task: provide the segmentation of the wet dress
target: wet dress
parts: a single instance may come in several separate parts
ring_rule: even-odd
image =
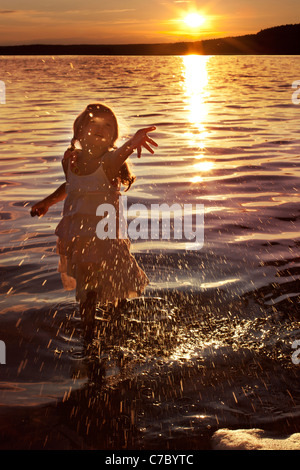
[[[67,196],[64,203],[63,216],[55,231],[57,238],[57,252],[60,256],[58,269],[60,273],[64,289],[69,290],[76,289],[76,300],[82,302],[86,300],[87,292],[92,290],[97,292],[97,301],[103,303],[112,302],[116,304],[121,299],[139,296],[143,292],[149,281],[145,273],[137,263],[136,259],[130,252],[130,242],[119,230],[119,223],[120,185],[120,181],[116,186],[110,183],[104,171],[102,161],[96,171],[87,175],[78,175],[73,172],[68,161],[66,176],[66,188]],[[97,225],[103,217],[96,215],[97,207],[102,204],[110,204],[115,208],[116,220],[116,237],[112,239],[100,239],[96,232]]]

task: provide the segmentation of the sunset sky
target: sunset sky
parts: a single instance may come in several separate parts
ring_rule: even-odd
[[[253,33],[268,27],[284,24],[294,24],[300,22],[299,0],[210,0],[204,1],[184,0],[98,0],[26,0],[1,0],[0,19],[0,45],[45,43],[52,44],[106,44],[175,42]],[[202,17],[199,25],[189,24],[183,20],[189,13],[197,13]]]

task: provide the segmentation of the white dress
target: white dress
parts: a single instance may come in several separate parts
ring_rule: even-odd
[[[93,290],[97,292],[97,301],[103,303],[112,302],[117,304],[120,299],[135,297],[141,294],[150,281],[144,272],[139,266],[130,251],[130,241],[119,233],[119,209],[120,183],[116,186],[110,183],[105,173],[101,162],[97,170],[90,175],[77,175],[71,170],[69,162],[67,168],[67,179],[66,188],[67,196],[64,203],[63,216],[54,233],[58,236],[57,243],[57,252],[60,256],[58,271],[60,272],[64,290],[71,290],[76,289],[76,300],[84,302],[88,291]],[[96,226],[102,217],[96,215],[97,206],[104,203],[112,204],[116,210],[116,226],[117,238],[101,240],[96,233]]]

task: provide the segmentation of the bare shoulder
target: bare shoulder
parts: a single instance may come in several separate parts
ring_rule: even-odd
[[[65,153],[63,158],[62,161],[62,165],[66,178],[67,176],[67,169],[70,162],[71,161],[78,158],[79,155],[81,151],[78,149],[68,149]]]

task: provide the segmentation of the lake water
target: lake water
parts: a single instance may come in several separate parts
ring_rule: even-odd
[[[300,339],[299,317],[300,271],[299,237],[300,105],[292,103],[292,83],[300,78],[300,56],[83,57],[77,56],[0,57],[0,78],[6,85],[6,102],[0,106],[1,180],[1,297],[0,338],[5,344],[6,364],[0,364],[0,448],[187,449],[209,449],[213,432],[219,429],[257,428],[282,434],[292,434],[300,431],[300,366],[295,345]],[[98,311],[99,334],[94,340],[92,352],[86,353],[82,342],[80,319],[74,293],[63,291],[57,264],[55,228],[61,217],[62,203],[53,206],[43,218],[30,218],[30,209],[33,204],[55,190],[64,180],[61,158],[71,139],[73,121],[89,102],[101,101],[114,109],[119,121],[120,144],[140,127],[156,125],[153,137],[160,146],[153,156],[145,152],[140,160],[131,156],[132,168],[138,179],[127,194],[129,204],[137,202],[149,206],[154,203],[204,204],[204,243],[201,250],[177,240],[132,240],[132,250],[151,280],[143,298],[130,300],[119,313]]]

